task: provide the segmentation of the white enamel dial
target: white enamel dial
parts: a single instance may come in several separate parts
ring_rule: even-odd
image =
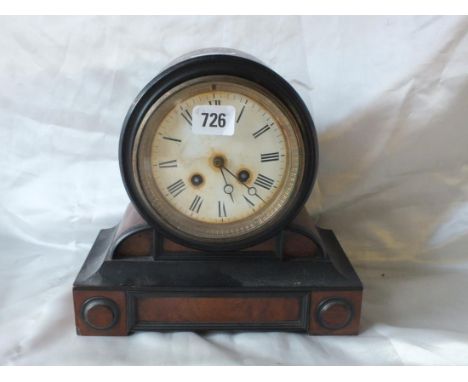
[[[233,222],[248,217],[269,203],[284,179],[287,149],[284,135],[273,116],[264,107],[245,95],[223,91],[211,91],[190,97],[179,104],[163,119],[153,142],[151,159],[153,167],[153,176],[157,185],[168,202],[179,211],[195,220],[211,223]],[[195,106],[214,104],[221,105],[232,105],[235,109],[235,132],[233,136],[208,135],[197,135],[192,132],[192,111]],[[214,163],[220,160],[224,163]]]
[[[240,237],[268,224],[273,224],[297,190],[298,179],[302,176],[303,150],[296,126],[288,113],[274,97],[247,81],[224,76],[212,76],[185,83],[165,95],[147,113],[138,136],[139,144],[135,161],[140,180],[141,188],[156,216],[177,230],[209,239]],[[200,134],[194,127],[193,110],[228,111],[224,118],[234,123],[234,133],[230,135],[210,135],[209,130],[200,129],[208,134]],[[207,128],[211,120],[212,114],[207,113],[204,120]]]

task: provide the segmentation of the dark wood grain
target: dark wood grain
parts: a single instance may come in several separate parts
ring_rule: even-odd
[[[316,255],[317,247],[311,239],[299,234],[289,231],[284,231],[284,256],[289,258],[300,257],[305,257],[310,256],[312,257]]]
[[[138,232],[132,235],[123,240],[117,247],[114,253],[114,258],[136,257],[143,256],[151,256],[153,247],[153,232],[150,228],[141,232]]]
[[[175,323],[265,323],[291,321],[300,320],[301,302],[301,297],[150,297],[137,299],[137,321]]]

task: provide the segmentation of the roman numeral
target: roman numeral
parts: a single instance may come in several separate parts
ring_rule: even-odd
[[[181,140],[179,139],[174,138],[165,136],[161,137],[166,140],[177,142],[181,142]]]
[[[183,109],[182,113],[181,111],[181,116],[186,120],[189,125],[192,125],[192,117],[190,113],[187,109]]]
[[[243,105],[241,110],[237,118],[236,123],[240,123],[239,122],[243,114],[245,107],[246,103],[247,105],[248,100],[246,100],[244,105]]]
[[[210,105],[221,105],[221,100],[217,100],[217,99],[212,101],[210,101],[212,100],[208,101]]]
[[[261,154],[261,162],[279,161],[279,152],[274,152],[276,153],[269,153]]]
[[[243,196],[247,203],[253,207],[256,205],[248,198],[244,195]]]
[[[175,197],[185,190],[185,184],[183,180],[181,179],[180,179],[167,187],[167,189],[172,196]]]
[[[160,167],[158,168],[173,168],[177,167],[177,160],[168,160],[170,161],[159,162],[158,166]]]
[[[263,188],[269,190],[271,189],[274,183],[274,180],[268,177],[261,174],[259,174],[256,179],[254,183],[255,184],[258,186]]]
[[[200,196],[196,195],[189,208],[189,210],[198,214],[202,205],[203,201],[203,200]]]
[[[263,126],[263,127],[252,134],[254,138],[257,138],[270,129],[270,126],[268,125],[267,125]]]
[[[218,201],[218,217],[223,218],[223,217],[227,217],[226,208],[224,202]]]

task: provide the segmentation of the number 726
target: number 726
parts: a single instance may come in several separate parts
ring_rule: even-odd
[[[215,127],[224,128],[226,125],[226,114],[224,113],[201,113],[201,114],[204,118],[202,125],[202,127],[212,127],[217,128]],[[210,123],[207,125],[208,121]]]

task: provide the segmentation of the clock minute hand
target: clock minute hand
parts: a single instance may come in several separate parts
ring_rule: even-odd
[[[226,176],[225,175],[223,171],[224,167],[225,159],[223,156],[217,156],[213,158],[213,165],[218,168],[220,169],[225,185],[223,189],[225,193],[229,195],[231,199],[232,202],[234,202],[232,194],[233,190],[233,186],[227,182]]]
[[[232,192],[233,194],[233,186],[227,182],[226,176],[225,175],[223,171],[223,167],[222,166],[218,168],[220,168],[222,176],[224,180],[225,185],[223,189],[225,193],[229,195],[231,199],[232,202],[234,202]]]
[[[237,181],[245,186],[247,186],[244,183],[240,182],[236,175],[233,173],[227,168],[224,165],[220,168],[226,170],[229,174],[233,176]]]

